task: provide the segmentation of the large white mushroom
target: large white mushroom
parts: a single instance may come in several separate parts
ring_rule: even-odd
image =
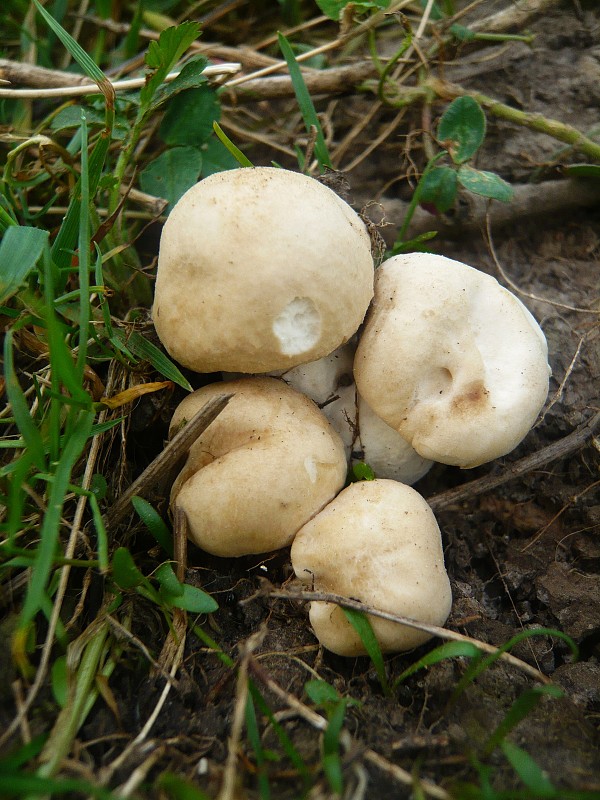
[[[354,373],[358,390],[379,417],[399,432],[425,458],[462,467],[473,467],[511,452],[531,428],[547,396],[550,371],[545,337],[538,324],[522,303],[491,276],[466,265],[441,256],[421,252],[389,258],[377,271],[375,295],[355,356]]]
[[[344,490],[316,516],[299,530],[292,545],[291,558],[296,576],[314,590],[344,595],[385,611],[434,625],[443,625],[451,609],[451,589],[445,568],[440,531],[432,511],[422,497],[412,488],[393,480],[373,480],[353,484]],[[365,648],[358,634],[337,605],[317,600],[310,605],[310,621],[318,639],[326,648],[340,655],[351,656],[365,654]],[[375,617],[368,617],[383,653],[412,649],[431,638],[427,633]]]
[[[200,547],[213,554],[226,557],[269,552],[289,545],[298,529],[330,501],[344,485],[347,467],[343,444],[340,438],[312,401],[274,378],[247,378],[241,380],[209,385],[187,396],[175,411],[171,424],[172,435],[211,398],[224,392],[234,394],[227,406],[191,447],[186,463],[173,485],[170,502],[185,512],[188,522],[189,537]]]
[[[277,168],[259,167],[230,170],[209,176],[188,190],[173,208],[161,236],[153,312],[155,328],[167,351],[180,363],[198,372],[229,371],[260,373],[287,368],[325,356],[347,341],[360,326],[373,294],[373,265],[369,235],[359,216],[330,189],[308,176]]]

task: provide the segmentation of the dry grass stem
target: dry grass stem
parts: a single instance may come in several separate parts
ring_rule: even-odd
[[[103,94],[102,90],[96,84],[81,82],[80,85],[68,85],[60,87],[50,88],[22,89],[10,89],[0,88],[0,98],[13,99],[44,99],[60,97],[64,98]],[[228,64],[208,65],[203,72],[207,77],[215,80],[240,72],[241,67],[240,63],[226,63]],[[115,91],[129,91],[140,88],[145,84],[146,78],[142,77],[110,82]],[[164,78],[165,83],[172,82],[181,73],[177,71],[170,74]]]
[[[118,499],[106,516],[107,529],[120,522],[130,509],[131,499],[137,495],[144,496],[150,491],[156,488],[157,482],[164,478],[189,449],[191,445],[198,437],[216,418],[226,406],[233,395],[219,395],[208,402],[165,447],[163,451],[157,457]]]
[[[356,600],[332,593],[326,592],[309,591],[300,589],[278,590],[269,586],[246,600],[241,602],[245,603],[250,601],[259,595],[290,600],[311,601],[331,603],[389,621],[404,625],[430,634],[444,640],[466,642],[474,645],[484,652],[492,654],[499,652],[499,648],[473,638],[448,629],[422,622],[382,610]],[[551,682],[549,678],[534,667],[508,653],[502,653],[500,658],[525,673],[539,682],[546,684]]]
[[[589,419],[570,434],[555,442],[505,467],[503,471],[494,475],[489,475],[466,483],[459,487],[442,492],[427,498],[428,503],[434,511],[462,510],[454,507],[480,494],[487,492],[528,473],[541,468],[557,460],[574,454],[593,438],[600,425],[600,412],[597,412]]]

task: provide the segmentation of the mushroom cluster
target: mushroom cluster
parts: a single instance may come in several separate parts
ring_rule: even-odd
[[[419,253],[393,257],[374,270],[367,230],[359,216],[329,188],[306,176],[276,168],[247,168],[211,175],[188,191],[172,211],[162,233],[153,314],[156,330],[168,352],[182,364],[198,372],[225,372],[226,382],[209,384],[188,396],[176,410],[171,427],[174,432],[217,392],[233,393],[230,404],[194,444],[171,492],[171,504],[186,512],[191,539],[208,552],[225,557],[265,552],[291,545],[291,562],[298,578],[319,590],[347,595],[394,614],[437,625],[445,623],[452,601],[439,528],[425,500],[411,487],[435,461],[470,468],[510,452],[525,437],[546,399],[549,377],[545,336],[525,306],[488,274],[441,256]],[[325,647],[344,656],[364,653],[363,643],[337,606],[314,601],[309,614],[315,634]],[[369,618],[383,651],[410,650],[430,637],[409,627]],[[378,479],[344,486],[349,462],[362,458],[374,468]],[[245,375],[228,381],[227,372]]]

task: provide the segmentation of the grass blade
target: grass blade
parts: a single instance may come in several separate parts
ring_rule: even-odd
[[[385,695],[389,697],[390,691],[383,656],[378,642],[368,617],[362,612],[346,608],[342,608],[343,612],[358,634],[376,670],[380,684]]]
[[[458,657],[477,658],[483,653],[475,645],[469,642],[450,641],[434,649],[409,667],[396,678],[393,684],[394,689],[407,678],[422,668],[428,667],[446,659]]]
[[[271,794],[268,776],[265,771],[266,760],[265,754],[260,735],[253,699],[251,693],[248,693],[246,701],[245,718],[246,728],[249,740],[255,754],[259,792],[260,800],[270,800]]]
[[[231,154],[242,167],[254,167],[252,163],[242,152],[229,138],[222,129],[216,119],[213,123],[213,129],[219,139]]]
[[[94,414],[86,411],[79,414],[70,436],[66,441],[65,446],[56,470],[49,494],[47,509],[41,526],[40,539],[32,569],[30,582],[24,602],[17,633],[23,644],[30,624],[43,604],[43,599],[50,576],[57,546],[63,507],[73,468],[79,458],[90,435]]]
[[[172,560],[174,552],[172,534],[162,518],[150,503],[141,497],[135,495],[131,500],[133,506],[137,514],[161,547]]]
[[[550,684],[527,690],[519,696],[495,730],[487,740],[484,745],[483,752],[486,756],[490,755],[496,747],[500,745],[511,730],[529,714],[538,704],[544,695],[556,698],[564,697],[563,691],[556,685]]]
[[[32,461],[42,473],[46,471],[46,460],[44,444],[40,432],[31,416],[27,402],[16,375],[13,357],[13,331],[8,331],[5,336],[4,347],[4,363],[6,390],[16,424],[24,440]]]
[[[48,232],[37,228],[22,226],[11,226],[5,232],[0,245],[0,304],[6,303],[18,290],[21,285],[35,266],[45,247],[48,240]]]
[[[556,789],[546,774],[526,751],[509,741],[503,741],[501,744],[501,749],[509,762],[521,780],[529,790],[535,792],[536,797],[542,798],[547,797],[554,797],[556,794]]]
[[[190,384],[173,362],[160,350],[136,331],[126,333],[119,329],[113,329],[113,336],[119,341],[135,356],[147,361],[162,375],[188,391],[193,390]]]
[[[34,5],[47,24],[63,45],[79,65],[86,75],[97,84],[102,90],[102,84],[111,84],[102,71],[95,63],[84,49],[79,44],[52,16],[37,0],[33,0]],[[114,95],[114,91],[111,85],[111,90]]]
[[[301,71],[288,40],[283,34],[278,33],[279,46],[288,66],[289,73],[300,110],[308,133],[313,129],[316,130],[316,138],[314,148],[314,153],[322,173],[326,168],[331,168],[331,161],[325,141],[322,128]]]

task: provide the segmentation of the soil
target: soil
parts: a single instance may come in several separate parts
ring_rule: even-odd
[[[598,441],[591,437],[577,451],[438,512],[454,599],[449,628],[498,646],[522,631],[537,628],[560,629],[580,647],[577,661],[565,641],[548,633],[521,641],[511,652],[549,677],[565,692],[561,698],[544,697],[508,737],[528,752],[559,789],[600,791],[600,509]],[[255,633],[261,632],[248,667],[265,699],[312,773],[312,798],[331,796],[321,770],[320,734],[264,683],[265,675],[291,696],[311,705],[302,687],[317,675],[359,704],[347,707],[345,726],[352,742],[342,749],[347,797],[411,797],[414,789],[401,783],[393,770],[376,766],[364,756],[368,748],[409,773],[449,790],[461,781],[479,785],[476,754],[519,696],[541,685],[514,665],[498,661],[456,697],[452,694],[468,664],[464,659],[448,659],[411,675],[387,698],[368,658],[345,659],[320,649],[310,629],[305,604],[257,594],[266,580],[278,588],[292,580],[288,553],[226,561],[211,557],[189,546],[187,580],[214,594],[220,611],[198,623],[238,664]],[[599,411],[600,351],[596,310],[599,292],[600,207],[516,219],[492,233],[495,259],[481,224],[469,233],[439,235],[431,248],[506,280],[497,270],[500,264],[542,326],[548,339],[552,374],[549,400],[538,424],[516,451],[497,462],[466,472],[439,464],[414,487],[428,497],[481,476],[506,473],[512,463],[562,439]],[[554,117],[588,131],[597,126],[600,97],[600,10],[595,3],[573,1],[557,5],[529,24],[535,43],[500,46],[463,52],[451,77],[509,104]],[[148,768],[147,782],[166,769],[196,781],[209,796],[217,795],[228,755],[236,695],[236,675],[195,633],[189,633],[178,678],[149,734],[147,749],[135,750],[113,775],[112,785],[122,782],[155,751],[158,759]],[[105,704],[93,713],[79,735],[89,759],[99,766],[111,764],[149,717],[165,685],[159,673],[148,676],[147,660],[134,645],[126,645],[126,655],[110,680],[119,720]],[[488,134],[476,166],[495,171],[514,184],[560,177],[564,164],[582,160],[551,138],[488,116]],[[353,196],[387,202],[410,198],[411,160],[405,155],[406,124],[422,125],[422,119],[408,116],[406,122],[348,176]],[[274,756],[266,765],[274,798],[300,798],[304,785],[265,714],[258,713],[263,747]],[[158,659],[166,632],[164,621],[151,603],[132,598],[133,631]],[[136,409],[129,447],[130,464],[142,465],[154,454],[146,436],[148,419],[158,415],[147,398]],[[327,104],[337,140],[366,111],[373,98],[356,95]],[[237,797],[259,798],[256,754],[244,733],[237,765]],[[489,781],[497,791],[524,788],[505,758],[497,751],[486,760]],[[389,683],[440,642],[436,640],[411,653],[385,658]],[[372,140],[394,114],[382,111],[364,135]],[[261,114],[275,114],[292,106],[280,101],[262,105]],[[247,153],[257,163],[269,163],[273,155],[258,148]],[[348,164],[366,145],[364,136],[345,157]],[[433,120],[444,109],[441,103],[433,107]],[[469,197],[462,198],[463,213],[469,213]],[[170,408],[162,411],[161,436]],[[138,548],[147,541],[137,532]]]

